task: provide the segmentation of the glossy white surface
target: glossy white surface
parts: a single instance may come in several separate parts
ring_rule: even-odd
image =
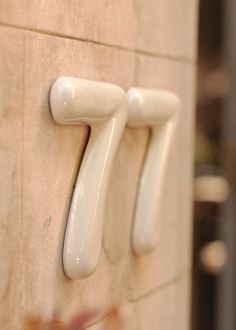
[[[139,255],[151,252],[156,246],[160,233],[162,221],[162,206],[163,198],[168,198],[168,196],[163,196],[163,188],[165,183],[166,169],[168,166],[168,157],[171,144],[174,143],[174,132],[180,107],[180,102],[178,96],[171,92],[163,90],[157,90],[134,88],[130,88],[127,94],[129,107],[128,125],[133,127],[146,126],[151,126],[151,134],[149,146],[147,152],[146,157],[141,176],[137,195],[133,229],[133,234],[132,241],[134,252]]]
[[[79,172],[72,199],[67,225],[64,244],[63,261],[65,273],[72,279],[77,279],[89,276],[95,270],[99,257],[102,237],[104,212],[104,207],[110,171],[115,154],[127,119],[127,99],[124,91],[118,86],[111,84],[68,77],[61,77],[53,84],[50,95],[50,100],[52,115],[56,122],[66,125],[72,125],[83,124],[91,126],[91,131],[88,143]]]

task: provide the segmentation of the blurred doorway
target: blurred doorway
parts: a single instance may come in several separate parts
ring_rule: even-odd
[[[235,289],[236,268],[236,155],[236,53],[236,22],[235,18],[236,10],[236,0],[200,0],[198,72],[198,82],[195,157],[195,187],[194,222],[193,274],[192,330],[236,330],[235,313],[236,287]]]

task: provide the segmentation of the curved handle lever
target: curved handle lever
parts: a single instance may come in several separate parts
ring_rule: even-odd
[[[91,126],[91,131],[88,144],[85,152],[79,172],[73,195],[69,213],[64,243],[63,260],[64,268],[66,275],[72,279],[87,277],[94,271],[98,261],[102,237],[104,207],[110,171],[112,164],[127,118],[127,101],[125,93],[120,87],[111,84],[67,77],[59,77],[51,88],[50,99],[51,110],[53,117],[57,123],[69,125],[85,124]]]
[[[174,136],[174,130],[176,125],[177,113],[179,112],[180,102],[176,94],[163,90],[154,90],[135,88],[130,88],[127,94],[129,108],[128,125],[132,127],[147,126],[151,126],[151,137],[140,181],[136,202],[136,209],[134,218],[133,233],[132,241],[134,252],[139,255],[151,252],[155,248],[160,232],[161,220],[162,192],[165,181],[169,150]]]

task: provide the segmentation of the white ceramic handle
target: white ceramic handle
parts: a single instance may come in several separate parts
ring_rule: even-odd
[[[91,131],[88,144],[83,159],[75,186],[68,219],[64,244],[63,261],[65,273],[72,279],[77,279],[89,276],[95,269],[98,261],[101,244],[103,227],[103,215],[109,176],[112,164],[127,118],[127,100],[124,92],[120,87],[111,84],[68,77],[61,77],[53,84],[50,95],[50,101],[52,114],[56,122],[67,125],[85,124],[91,126]]]
[[[129,109],[128,125],[133,127],[146,126],[151,126],[151,136],[149,146],[147,152],[145,161],[140,180],[139,188],[136,202],[136,206],[133,229],[133,235],[132,242],[135,253],[139,255],[151,252],[155,248],[160,231],[162,217],[163,189],[166,178],[166,169],[168,165],[168,156],[171,143],[174,142],[174,131],[176,124],[177,114],[180,107],[180,101],[176,94],[163,90],[152,90],[146,89],[132,88],[127,92]]]

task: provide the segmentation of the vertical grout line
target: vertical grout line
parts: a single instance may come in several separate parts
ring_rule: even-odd
[[[24,293],[24,282],[25,264],[23,256],[24,252],[24,197],[24,125],[24,119],[25,97],[25,63],[26,53],[25,40],[25,36],[23,36],[22,41],[23,45],[22,46],[23,57],[22,70],[22,84],[21,95],[22,99],[21,104],[21,156],[20,154],[21,162],[21,192],[20,196],[21,200],[20,205],[20,249],[21,253],[20,268],[20,272],[21,276],[20,281],[22,281],[21,287],[20,298],[20,306],[22,310],[24,299],[23,295]]]

